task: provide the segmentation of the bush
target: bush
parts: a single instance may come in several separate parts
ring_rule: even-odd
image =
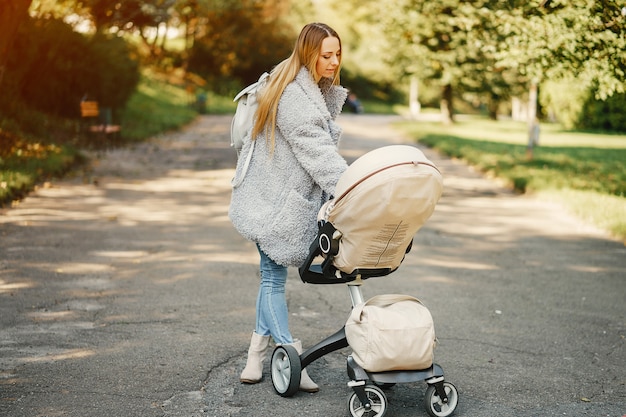
[[[28,19],[21,25],[18,36],[8,58],[7,69],[3,85],[6,92],[4,105],[15,100],[31,108],[53,116],[68,118],[76,118],[80,117],[79,106],[80,100],[87,95],[97,100],[105,107],[119,108],[123,107],[135,88],[139,78],[138,64],[125,41],[120,38],[95,35],[91,39],[84,35],[73,31],[71,27],[59,19],[47,18],[45,19]]]
[[[9,54],[3,88],[7,88],[8,96],[21,102],[26,106],[57,116],[75,116],[81,92],[87,82],[84,77],[78,77],[77,73],[85,64],[81,61],[88,55],[86,38],[75,32],[61,21],[53,19],[27,19],[21,26],[14,45]]]
[[[571,129],[575,128],[581,116],[583,103],[589,94],[588,87],[582,83],[573,81],[554,81],[548,80],[541,85],[539,101],[541,105],[546,111],[550,119],[560,122],[565,129]]]
[[[372,80],[362,75],[356,73],[345,67],[341,68],[341,84],[349,89],[357,95],[360,100],[369,100],[380,101],[388,103],[400,103],[405,101],[404,94],[398,90],[389,82]]]
[[[626,109],[626,94],[615,94],[604,101],[596,100],[592,94],[584,104],[581,112],[581,116],[577,123],[577,127],[583,129],[590,129],[614,132],[626,132],[626,114],[623,109]]]
[[[83,158],[75,149],[64,146],[59,146],[51,144],[45,144],[22,138],[10,132],[0,130],[0,207],[20,197],[30,191],[38,183],[48,178],[61,176],[75,166],[84,162]]]
[[[106,36],[102,34],[97,34],[89,41],[89,46],[94,56],[98,70],[96,78],[90,90],[103,107],[123,108],[135,90],[140,79],[140,73],[138,57],[134,57],[134,53],[124,39],[114,36]]]
[[[143,140],[151,136],[170,130],[177,129],[190,122],[196,117],[197,113],[188,103],[188,97],[184,89],[170,84],[159,78],[153,73],[147,72],[141,80],[138,87],[129,100],[121,118],[124,129],[124,140],[130,142]]]
[[[576,80],[570,81],[548,81],[542,84],[540,92],[540,104],[547,109],[550,118],[560,122],[565,129],[574,129],[597,130],[612,132],[626,132],[626,114],[624,110],[626,106],[626,94],[616,94],[604,101],[595,99],[595,89],[584,83]]]

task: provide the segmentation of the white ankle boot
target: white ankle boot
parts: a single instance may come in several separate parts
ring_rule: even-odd
[[[240,379],[242,383],[254,384],[260,382],[262,378],[263,364],[264,360],[266,359],[269,348],[270,336],[261,336],[254,332],[253,332],[250,345],[248,352],[247,362],[245,367],[241,374]]]
[[[301,373],[301,379],[299,389],[301,391],[312,393],[319,391],[319,386],[313,381],[311,379],[308,375],[306,369],[303,369]],[[302,352],[302,344],[300,340],[296,339],[292,345],[297,351],[300,355]]]

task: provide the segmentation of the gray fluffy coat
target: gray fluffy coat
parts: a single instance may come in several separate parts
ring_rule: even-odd
[[[265,134],[257,136],[248,170],[240,184],[233,188],[229,216],[234,226],[242,236],[259,244],[262,251],[278,264],[286,266],[300,266],[306,258],[309,247],[317,233],[317,214],[322,205],[334,192],[337,181],[347,167],[347,163],[338,153],[337,148],[342,129],[334,122],[341,110],[347,95],[347,90],[339,86],[333,86],[324,78],[319,86],[306,68],[302,67],[294,80],[285,89],[279,101],[276,125],[274,151],[271,155]],[[251,148],[250,136],[248,132],[239,158],[233,183],[237,183],[242,173],[242,167]]]

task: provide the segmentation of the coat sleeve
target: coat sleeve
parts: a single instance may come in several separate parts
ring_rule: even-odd
[[[277,127],[302,167],[322,189],[328,195],[333,195],[337,181],[347,167],[345,159],[339,154],[337,144],[340,131],[337,126],[336,139],[331,133],[333,122],[329,114],[325,115],[304,93],[295,88],[287,87],[280,102],[277,117]]]

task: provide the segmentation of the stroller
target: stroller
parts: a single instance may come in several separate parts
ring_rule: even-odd
[[[361,286],[366,279],[385,276],[395,271],[411,248],[414,235],[431,215],[442,192],[442,178],[437,168],[415,147],[404,145],[390,145],[370,151],[353,162],[341,177],[336,187],[336,197],[322,207],[318,216],[318,236],[311,245],[307,259],[298,271],[303,282],[313,284],[347,284],[353,307],[364,302]],[[348,386],[353,390],[348,400],[350,415],[354,417],[383,417],[389,407],[384,390],[400,383],[425,381],[428,385],[425,396],[426,411],[433,417],[451,416],[457,406],[458,394],[453,384],[445,381],[443,369],[436,363],[425,369],[394,370],[371,372],[359,365],[352,354],[347,359]],[[293,346],[279,345],[274,349],[271,360],[271,377],[275,392],[284,397],[291,397],[298,391],[302,369],[327,354],[349,346],[344,325],[340,330],[299,355]],[[320,258],[322,263],[313,263]]]

